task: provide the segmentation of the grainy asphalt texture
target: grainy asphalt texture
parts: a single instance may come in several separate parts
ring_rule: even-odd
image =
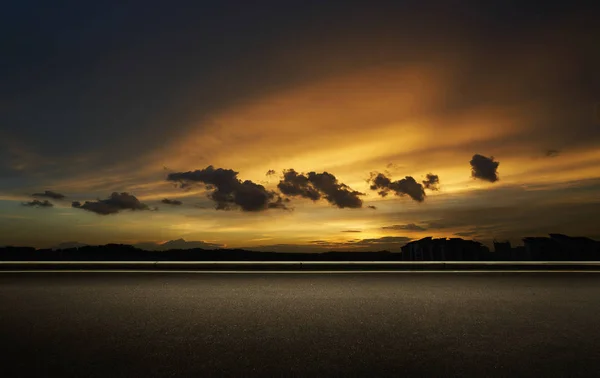
[[[0,377],[111,377],[232,376],[396,376],[600,376],[600,274],[550,273],[486,273],[314,274],[247,274],[97,273],[0,273]]]

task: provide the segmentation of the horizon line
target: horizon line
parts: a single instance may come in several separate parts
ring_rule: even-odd
[[[402,252],[393,252],[388,249],[372,250],[363,250],[369,246],[354,247],[360,251],[353,250],[351,245],[338,248],[332,247],[328,247],[334,249],[309,252],[275,251],[255,250],[261,248],[266,249],[281,246],[300,248],[304,247],[313,248],[319,248],[318,244],[278,244],[254,246],[234,247],[228,247],[225,243],[223,247],[210,248],[204,247],[178,248],[173,248],[165,250],[156,250],[146,249],[136,246],[142,244],[154,244],[157,248],[174,241],[182,241],[185,243],[203,243],[208,245],[217,243],[211,243],[200,240],[193,240],[189,241],[182,238],[165,241],[161,243],[149,241],[132,243],[111,242],[103,244],[91,244],[75,241],[69,241],[60,243],[54,246],[40,248],[24,245],[0,245],[0,248],[33,248],[36,250],[58,250],[75,249],[87,247],[104,247],[112,245],[129,246],[147,252],[165,252],[173,250],[188,250],[199,249],[208,251],[231,250],[242,250],[251,252],[274,253],[340,253],[347,252],[356,253],[367,252],[374,253],[378,252],[399,253]],[[554,236],[565,237],[572,239],[586,239],[600,244],[600,241],[587,236],[574,236],[558,233],[548,233],[547,236],[524,236],[519,238],[522,243],[527,239],[554,239]],[[442,240],[446,241],[455,240],[471,241],[487,247],[484,243],[475,239],[467,239],[460,237],[440,237],[427,236],[417,239],[411,239],[397,248],[401,248],[416,241],[427,240]],[[497,243],[504,244],[509,243],[512,248],[524,246],[524,244],[517,244],[513,245],[509,239],[496,240],[495,238],[490,241],[494,245]],[[69,244],[67,243],[80,244],[82,245],[67,247],[58,247],[62,244]]]

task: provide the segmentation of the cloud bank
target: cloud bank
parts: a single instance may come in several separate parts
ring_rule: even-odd
[[[267,190],[264,186],[255,183],[249,180],[242,181],[237,177],[238,172],[228,169],[218,168],[216,169],[211,165],[204,169],[192,171],[170,173],[167,177],[167,181],[178,182],[181,188],[186,188],[192,185],[199,184],[204,184],[210,192],[208,197],[216,203],[216,210],[227,210],[240,209],[243,211],[251,212],[262,211],[270,209],[287,209],[285,203],[290,200],[284,199],[276,192]]]
[[[292,169],[287,169],[284,174],[278,185],[279,190],[284,194],[290,196],[297,196],[315,201],[319,200],[323,198],[333,205],[339,208],[361,208],[364,202],[358,197],[365,194],[354,190],[344,184],[339,182],[335,176],[327,172],[320,173],[310,172],[307,174],[301,174]]]
[[[423,183],[419,183],[411,176],[406,176],[405,178],[395,181],[393,181],[388,177],[385,174],[373,172],[369,180],[371,190],[376,190],[380,196],[384,197],[388,195],[390,191],[395,193],[398,196],[403,196],[407,195],[412,199],[418,202],[423,202],[426,196],[425,189],[434,190],[438,190],[439,176],[429,173]]]
[[[114,191],[108,199],[93,201],[86,201],[82,204],[78,201],[72,202],[72,207],[81,209],[96,213],[96,214],[103,215],[116,214],[123,210],[151,210],[146,204],[142,203],[134,196],[126,192],[118,193]]]

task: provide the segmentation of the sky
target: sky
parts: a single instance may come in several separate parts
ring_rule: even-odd
[[[149,244],[181,239],[209,247],[248,248],[277,251],[366,250],[397,250],[408,241],[425,237],[464,237],[488,244],[493,240],[508,240],[518,245],[522,237],[562,233],[600,238],[600,63],[598,5],[593,2],[469,1],[153,1],[55,2],[22,0],[3,2],[0,13],[2,52],[0,71],[0,245],[23,245],[45,248],[66,242]]]

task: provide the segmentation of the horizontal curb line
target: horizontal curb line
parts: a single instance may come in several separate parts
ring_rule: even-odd
[[[378,270],[371,271],[367,270],[339,270],[335,271],[323,270],[282,270],[276,271],[262,270],[186,270],[124,270],[126,269],[118,270],[50,270],[44,269],[42,270],[0,270],[0,274],[39,273],[125,273],[188,274],[434,274],[464,274],[483,273],[487,274],[498,273],[577,273],[600,274],[600,270],[526,270],[522,269],[518,270]]]
[[[490,261],[0,261],[0,266],[23,265],[125,265],[163,266],[176,265],[196,265],[200,266],[205,265],[392,265],[403,266],[426,265],[470,265],[474,266],[483,265],[492,265],[501,266],[505,265],[524,266],[528,266],[537,265],[542,266],[563,265],[600,266],[600,261]]]
[[[19,271],[93,271],[195,271],[218,272],[233,271],[246,272],[255,271],[308,272],[335,272],[354,271],[358,272],[445,271],[516,271],[600,271],[600,261],[562,261],[534,262],[530,261],[512,262],[501,261],[467,262],[454,261],[448,262],[427,261],[423,262],[371,261],[201,261],[184,261],[180,262],[168,261],[1,261],[0,265],[0,272]]]

